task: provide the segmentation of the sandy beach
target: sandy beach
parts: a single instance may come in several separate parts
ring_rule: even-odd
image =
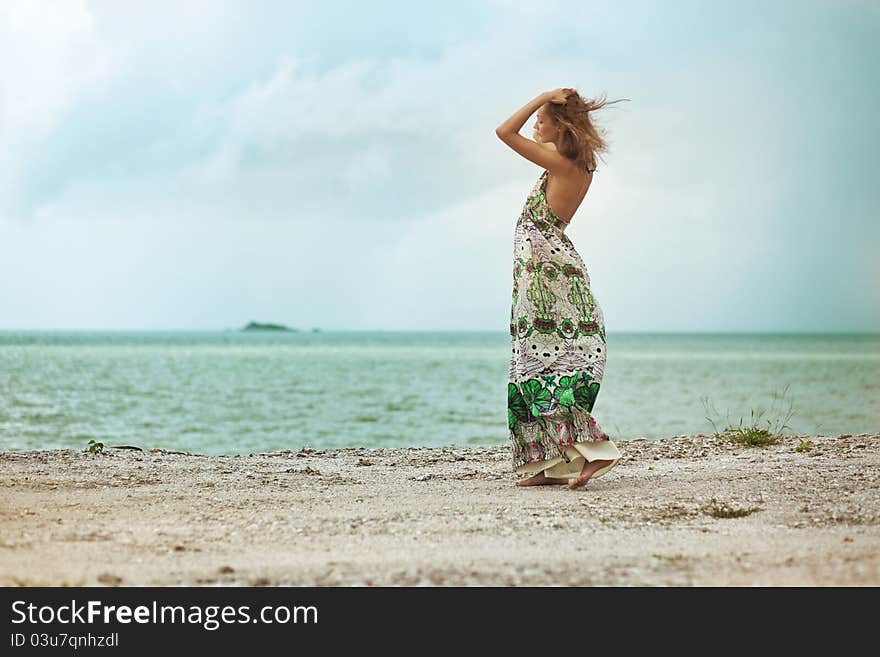
[[[427,448],[305,450],[244,456],[210,456],[106,447],[101,454],[70,450],[0,453],[0,584],[7,586],[273,585],[340,586],[508,586],[871,585],[880,585],[880,434],[785,437],[783,444],[751,448],[701,434],[618,442],[624,457],[613,471],[573,492],[564,486],[516,487],[507,446]],[[810,451],[796,451],[801,439],[813,441]]]

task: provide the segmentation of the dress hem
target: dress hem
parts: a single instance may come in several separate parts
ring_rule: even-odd
[[[565,445],[562,455],[549,459],[527,462],[515,466],[514,471],[519,474],[532,474],[543,471],[547,478],[572,478],[579,475],[584,465],[584,461],[609,460],[613,462],[596,471],[591,478],[602,476],[614,468],[622,457],[617,445],[610,439],[598,441],[583,441]]]

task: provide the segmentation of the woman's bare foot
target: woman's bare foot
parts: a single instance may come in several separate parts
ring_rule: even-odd
[[[516,482],[516,486],[548,485],[556,485],[568,483],[568,479],[564,478],[547,478],[542,471],[531,477]]]
[[[573,490],[585,484],[596,471],[612,463],[612,460],[596,460],[598,461],[587,462],[585,463],[581,472],[578,477],[572,480],[569,484],[569,489]]]

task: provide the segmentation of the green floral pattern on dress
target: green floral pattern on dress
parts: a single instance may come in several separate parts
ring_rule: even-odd
[[[546,170],[535,184],[525,203],[515,228],[510,326],[511,346],[508,391],[508,423],[514,468],[525,463],[551,459],[564,454],[564,447],[575,442],[595,442],[609,438],[591,415],[602,381],[606,356],[606,340],[603,311],[591,291],[587,267],[565,232],[567,225],[551,211],[546,198]]]

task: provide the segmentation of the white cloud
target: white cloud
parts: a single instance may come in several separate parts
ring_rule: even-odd
[[[53,131],[61,129],[65,115],[80,101],[101,84],[113,76],[116,70],[108,50],[97,36],[93,17],[85,3],[75,1],[60,3],[47,0],[10,0],[0,4],[0,212],[4,209],[3,199],[15,193],[34,151]]]

